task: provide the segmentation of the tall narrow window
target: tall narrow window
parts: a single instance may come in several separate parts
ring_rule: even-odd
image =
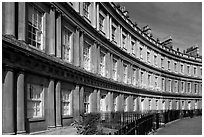
[[[143,59],[143,55],[142,54],[143,48],[141,46],[139,49],[140,57],[140,59]]]
[[[105,20],[104,16],[100,13],[99,16],[99,30],[103,32],[104,32],[104,20]]]
[[[44,109],[44,87],[42,85],[38,84],[34,84],[28,83],[27,86],[27,116],[28,118],[32,118],[43,117]]]
[[[202,68],[200,68],[200,75],[202,78]]]
[[[194,84],[195,90],[195,94],[198,93],[198,84]]]
[[[84,2],[83,5],[83,13],[86,18],[89,18],[90,15],[89,14],[90,2]]]
[[[174,63],[174,71],[177,72],[177,63]]]
[[[185,89],[184,83],[185,85],[184,81],[181,81],[181,93],[184,93]]]
[[[124,83],[127,83],[127,65],[125,64],[123,64],[123,77]]]
[[[149,103],[149,110],[153,109],[152,108],[152,100],[150,98]]]
[[[127,49],[126,46],[126,34],[123,33],[122,36],[122,42],[123,48]]]
[[[182,65],[181,63],[181,67],[180,70],[181,68],[181,73],[183,73],[184,69],[183,63]]]
[[[132,83],[134,85],[136,85],[136,69],[133,68]]]
[[[101,95],[100,104],[100,111],[103,112],[107,111],[106,105],[105,101],[106,95]]]
[[[174,81],[174,92],[176,92],[177,94],[178,90],[178,81]]]
[[[162,78],[162,85],[161,88],[162,86],[162,91],[165,91],[165,78]]]
[[[135,55],[135,51],[134,48],[135,50],[135,45],[134,41],[131,41],[132,53],[134,55]]]
[[[71,47],[71,36],[72,36],[70,31],[65,28],[64,28],[63,32],[62,35],[63,33],[62,39],[63,37],[63,41],[61,42],[63,42],[62,47],[63,45],[63,52],[64,60],[68,62],[70,62],[70,60],[71,56],[70,58],[71,52],[70,54],[71,50],[70,51]]]
[[[100,51],[100,74],[103,76],[105,76],[105,53],[102,51]]]
[[[187,83],[187,88],[189,94],[191,91],[191,83]]]
[[[148,74],[148,86],[152,85],[151,84],[151,74]]]
[[[169,64],[167,64],[168,66],[168,70],[170,70],[170,61],[166,62]]]
[[[150,53],[151,52],[147,51],[147,62],[150,63]]]
[[[44,30],[43,21],[43,12],[41,12],[38,8],[33,5],[28,5],[28,44],[32,45],[32,46],[37,48],[41,50],[43,50],[43,28]]]
[[[161,68],[164,69],[164,60],[165,59],[161,58]]]
[[[127,112],[128,111],[127,108],[127,104],[128,100],[127,96],[124,100],[124,111]]]
[[[187,74],[190,74],[190,66],[187,66]]]
[[[112,27],[112,41],[116,42],[116,28],[113,24]]]
[[[157,55],[154,55],[154,65],[157,66]]]
[[[84,67],[86,70],[90,70],[90,47],[91,47],[89,43],[85,42],[84,41],[83,54],[83,59]]]
[[[159,87],[158,86],[158,78],[159,77],[155,76],[155,88]]]
[[[71,115],[71,91],[69,90],[62,89],[62,115]]]
[[[116,80],[117,80],[117,60],[115,59],[113,59],[113,79]]]
[[[89,100],[90,102],[89,98],[90,94],[89,93],[85,93],[84,96],[83,101],[84,99],[84,113],[90,113],[90,103]]]
[[[171,80],[168,80],[168,87],[170,93],[171,91]]]
[[[137,111],[137,99],[135,98],[133,102],[133,111]]]
[[[140,77],[141,81],[141,85],[143,85],[143,80],[144,74],[141,70],[141,79]]]
[[[117,97],[115,97],[113,102],[114,108],[115,113],[117,110]]]
[[[194,75],[198,74],[197,73],[197,69],[198,68],[194,67]]]

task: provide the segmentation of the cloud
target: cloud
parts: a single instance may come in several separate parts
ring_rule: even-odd
[[[177,47],[181,48],[182,50],[187,48],[193,45],[198,44],[201,52],[202,50],[202,3],[200,2],[126,2],[124,3],[119,3],[122,5],[126,7],[126,8],[129,12],[130,17],[132,20],[137,22],[140,27],[142,27],[146,25],[148,25],[152,28],[153,35],[161,39],[169,35],[171,35],[173,39],[174,46]]]

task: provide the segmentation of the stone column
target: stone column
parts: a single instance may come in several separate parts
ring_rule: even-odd
[[[55,97],[56,101],[56,125],[57,127],[61,127],[62,125],[61,109],[61,83],[59,80],[56,84],[56,89],[55,87],[56,95]]]
[[[25,111],[24,105],[25,107],[24,102],[24,92],[25,94],[24,89],[24,74],[25,73],[22,72],[18,73],[17,78],[17,134],[25,133],[25,118],[24,116],[25,114],[24,109]]]
[[[55,115],[54,100],[55,100],[54,95],[54,81],[52,78],[49,83],[48,90],[48,127],[51,128],[55,127]]]
[[[25,42],[26,40],[26,6],[25,2],[19,2],[18,5],[18,40],[21,40]]]
[[[93,2],[93,10],[92,14],[93,12],[93,18],[92,25],[95,29],[96,27],[96,2]]]
[[[61,37],[62,33],[62,31],[61,33],[62,29],[62,25],[61,27],[62,22],[62,18],[61,20],[62,16],[60,12],[59,11],[57,16],[56,23],[56,57],[61,58],[62,57],[61,53],[62,49],[62,35]]]
[[[79,63],[82,68],[84,67],[83,62],[83,52],[84,38],[84,33],[85,32],[81,31],[80,32],[79,40],[80,38],[79,42],[80,40],[79,49]]]
[[[81,29],[77,28],[76,28],[74,36],[74,40],[73,53],[73,58],[74,64],[75,66],[79,66],[80,64],[80,45],[79,34],[79,30]]]
[[[5,70],[5,76],[3,80],[2,89],[3,89],[2,94],[2,133],[5,134],[14,134],[14,124],[15,126],[14,119],[14,87],[13,79],[14,77],[13,70],[7,68],[7,70]]]
[[[48,35],[47,40],[48,38],[46,46],[46,50],[49,55],[53,55],[54,57],[55,53],[55,11],[54,7],[51,6],[49,16],[48,14],[47,26],[48,24],[47,33]]]
[[[107,24],[106,28],[107,32],[106,30],[106,35],[107,39],[110,39],[110,32],[109,28],[110,30],[109,24],[110,26],[109,22],[110,24],[109,18],[109,14],[107,14],[107,19],[106,24]]]
[[[112,40],[112,17],[110,15],[109,24],[109,35],[111,42]]]
[[[3,18],[2,23],[3,34],[11,35],[15,37],[15,3],[13,2],[3,2],[2,5],[2,9],[5,9],[1,11],[4,13],[2,14]]]
[[[99,63],[100,65],[100,46],[101,45],[97,44],[97,50],[96,48],[97,58],[96,56],[97,60],[96,58],[97,62],[96,66],[97,70],[96,73],[99,74],[100,73],[99,69],[100,69]]]
[[[92,94],[91,92],[90,103],[90,112],[97,112],[97,91],[95,88]]]
[[[99,29],[99,3],[97,1],[96,6],[96,27],[98,31]]]
[[[100,98],[101,100],[100,93],[100,88],[97,92],[97,112],[100,112]]]
[[[78,119],[80,114],[80,89],[79,85],[76,85],[75,90],[73,92],[73,106],[74,104],[73,111],[73,117],[76,119]]]

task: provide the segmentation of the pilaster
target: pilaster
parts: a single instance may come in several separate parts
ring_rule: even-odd
[[[55,115],[54,100],[55,100],[54,95],[54,80],[52,79],[51,78],[49,83],[48,90],[48,128],[52,128],[55,127]]]
[[[5,75],[2,86],[3,87],[2,96],[2,133],[5,134],[14,134],[14,124],[15,126],[14,117],[14,74],[12,69],[9,68],[5,70]]]
[[[24,116],[25,114],[24,109],[25,111],[24,105],[25,107],[24,102],[24,93],[25,95],[24,88],[24,74],[23,72],[19,72],[17,75],[17,134],[20,134],[25,133],[25,118]]]
[[[59,81],[57,81],[55,89],[56,93],[55,99],[56,101],[56,109],[55,107],[56,113],[56,125],[57,127],[61,127],[62,125],[61,118],[62,120],[61,107],[61,82]]]
[[[3,28],[2,26],[3,32],[3,34],[10,35],[14,37],[15,37],[15,3],[13,2],[3,2],[2,5],[3,7],[1,8],[5,10],[1,11],[3,12],[3,18],[5,19],[1,20],[4,22],[2,22]]]
[[[61,54],[62,48],[62,25],[61,27],[62,21],[62,16],[61,12],[58,12],[56,20],[56,57],[61,58],[62,58],[62,54],[61,56],[62,52]]]
[[[18,40],[24,41],[25,43],[26,39],[26,6],[25,2],[19,2],[18,5]]]

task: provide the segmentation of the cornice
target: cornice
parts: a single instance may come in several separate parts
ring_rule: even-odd
[[[27,45],[26,44],[19,41],[15,40],[15,38],[11,38],[3,36],[2,38],[3,48],[3,67],[8,66],[11,68],[19,69],[24,71],[41,75],[44,75],[50,78],[53,78],[74,83],[88,86],[103,89],[110,91],[114,91],[120,93],[125,93],[137,95],[142,94],[159,96],[182,97],[195,98],[199,98],[202,96],[198,95],[179,94],[173,93],[156,91],[149,89],[141,88],[115,81],[111,79],[105,78],[93,73],[85,71],[86,70],[79,68],[81,67],[76,67],[68,63],[63,62],[62,60],[52,56],[52,57],[41,52],[31,48]]]

